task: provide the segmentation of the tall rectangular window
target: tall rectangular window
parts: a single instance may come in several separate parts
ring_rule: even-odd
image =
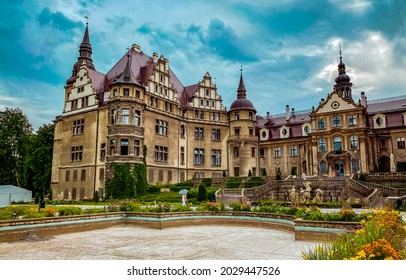
[[[204,163],[204,149],[199,148],[195,148],[194,151],[194,164],[197,165],[203,165]]]
[[[128,151],[129,151],[128,147],[129,143],[128,139],[121,139],[120,144],[120,155],[128,155]]]
[[[318,129],[320,130],[325,129],[325,120],[323,119],[319,119],[318,122]]]
[[[140,156],[140,140],[134,140],[134,156]]]
[[[216,149],[212,149],[211,152],[211,165],[214,166],[220,166],[221,164],[221,150]]]
[[[239,138],[240,134],[240,128],[235,128],[234,131],[236,139],[237,138]]]
[[[292,157],[296,157],[297,155],[297,147],[295,146],[291,146],[290,151],[291,151],[291,155]]]
[[[239,148],[238,147],[234,147],[234,157],[239,157]]]
[[[129,109],[125,108],[122,109],[121,124],[129,124]]]
[[[332,119],[332,126],[335,127],[340,127],[341,125],[341,120],[340,116],[333,116]]]
[[[82,161],[83,146],[72,146],[71,149],[71,161]]]
[[[200,111],[200,119],[204,119],[204,111]]]
[[[106,151],[106,143],[101,143],[100,154],[100,159],[103,160],[105,159]]]
[[[185,147],[181,146],[183,147],[180,147],[180,161],[181,165],[184,165],[185,163]]]
[[[115,154],[115,139],[111,139],[110,142],[110,154],[111,156]]]
[[[251,152],[251,156],[254,157],[256,156],[256,148],[254,147],[252,147]]]
[[[81,120],[77,120],[73,121],[73,132],[72,130],[73,135],[82,134],[83,134],[84,130],[84,119],[79,119]]]
[[[157,119],[156,120],[155,130],[156,134],[163,135],[168,135],[168,123],[169,122]]]
[[[204,139],[204,129],[200,127],[201,128],[197,127],[195,129],[195,139],[199,140]]]
[[[357,120],[356,115],[350,115],[349,118],[349,126],[355,126],[357,124]]]
[[[104,177],[105,175],[104,172],[105,174],[104,170],[105,172],[104,168],[100,168],[99,173],[99,181],[104,181]]]
[[[260,157],[264,157],[265,155],[265,149],[264,148],[260,148],[259,154],[260,152]]]
[[[134,120],[134,125],[136,126],[140,126],[141,112],[137,110],[135,111]]]
[[[68,182],[70,181],[70,172],[68,169],[65,174],[65,181]]]
[[[219,141],[221,140],[220,135],[220,129],[212,129],[212,136],[211,140],[215,141]]]
[[[405,147],[405,139],[404,137],[401,137],[397,138],[397,145],[398,149],[404,149]]]
[[[81,171],[81,181],[85,181],[86,179],[86,171],[87,170],[83,169]]]
[[[128,97],[129,95],[129,88],[124,88],[123,91],[123,96]]]
[[[167,162],[168,160],[168,147],[160,146],[155,146],[155,159],[156,161],[160,161]]]
[[[77,181],[78,179],[78,171],[76,170],[74,170],[73,175],[73,181]]]
[[[234,116],[234,120],[239,120],[240,116],[240,114],[237,110],[237,112],[235,112]]]
[[[280,147],[276,147],[275,149],[274,147],[274,157],[278,158],[281,157],[281,151]]]
[[[319,152],[325,152],[326,150],[326,140],[324,138],[320,138],[319,141],[318,145],[319,147]]]
[[[113,126],[116,122],[117,113],[116,109],[112,109],[111,111],[111,115],[110,118],[111,116],[111,121],[110,121]]]

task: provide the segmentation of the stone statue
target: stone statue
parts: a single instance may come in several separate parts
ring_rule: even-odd
[[[291,204],[292,202],[292,206],[297,206],[299,202],[299,197],[297,192],[296,191],[294,186],[292,186],[292,188],[289,193]]]
[[[309,201],[310,201],[311,197],[311,190],[312,190],[311,186],[311,182],[307,181],[308,182],[304,182],[305,189],[304,194],[304,199],[303,199],[305,203]]]
[[[318,203],[324,202],[323,201],[323,194],[324,192],[319,188],[316,189],[316,194],[313,200],[313,202]]]

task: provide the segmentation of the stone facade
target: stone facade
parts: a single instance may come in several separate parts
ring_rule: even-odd
[[[389,172],[406,170],[405,128],[406,120],[406,100],[404,96],[367,102],[366,94],[362,92],[360,101],[353,101],[352,86],[340,53],[337,78],[333,90],[312,109],[299,112],[287,105],[285,114],[259,116],[252,102],[248,100],[242,74],[237,90],[237,97],[227,111],[209,73],[203,74],[202,81],[185,87],[171,70],[168,59],[155,53],[151,56],[144,54],[139,45],[133,45],[109,72],[105,74],[96,71],[91,55],[92,51],[87,26],[79,51],[80,55],[72,70],[72,76],[66,81],[64,108],[61,116],[56,116],[52,178],[51,185],[55,199],[91,199],[95,190],[103,197],[106,177],[112,176],[111,163],[147,163],[147,181],[152,184],[174,183],[194,178],[219,178],[223,176],[260,176],[265,173],[269,176],[274,176],[278,173],[283,177],[305,174],[311,176],[340,177],[362,172],[366,173],[374,171]]]

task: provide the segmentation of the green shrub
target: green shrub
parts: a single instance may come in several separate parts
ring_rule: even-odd
[[[210,178],[204,178],[203,177],[202,182],[205,186],[207,188],[211,186],[212,184],[212,179]]]
[[[229,177],[226,182],[226,187],[229,188],[239,188],[241,184],[242,180],[242,178],[238,177]]]
[[[281,171],[278,169],[276,172],[276,180],[281,180]]]
[[[94,191],[93,199],[96,204],[99,202],[99,195],[98,191]]]
[[[261,174],[263,177],[267,176],[267,173],[266,168],[262,168],[261,170]]]
[[[205,184],[201,183],[198,188],[197,202],[198,201],[206,201],[207,199],[207,192]]]
[[[365,182],[366,180],[366,175],[364,173],[360,173],[358,177],[358,180],[361,181]]]
[[[260,177],[251,177],[248,181],[244,183],[244,187],[247,188],[251,188],[256,186],[260,186],[264,184],[265,180],[264,178]]]
[[[82,209],[78,207],[62,207],[58,208],[59,215],[62,216],[78,215],[82,214]]]
[[[119,209],[120,211],[135,212],[140,212],[141,210],[140,204],[138,203],[130,202],[126,202],[121,205],[120,205]]]

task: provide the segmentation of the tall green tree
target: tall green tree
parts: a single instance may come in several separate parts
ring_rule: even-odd
[[[6,108],[4,112],[1,113],[0,118],[0,184],[9,184],[16,185],[20,187],[26,187],[29,182],[28,175],[26,171],[25,160],[30,151],[30,146],[33,129],[26,116],[20,108]]]
[[[54,128],[54,124],[46,124],[41,126],[38,130],[36,135],[32,139],[31,148],[31,152],[27,158],[27,172],[32,175],[32,191],[45,194],[49,192],[49,188],[51,179],[52,163],[53,150]]]

